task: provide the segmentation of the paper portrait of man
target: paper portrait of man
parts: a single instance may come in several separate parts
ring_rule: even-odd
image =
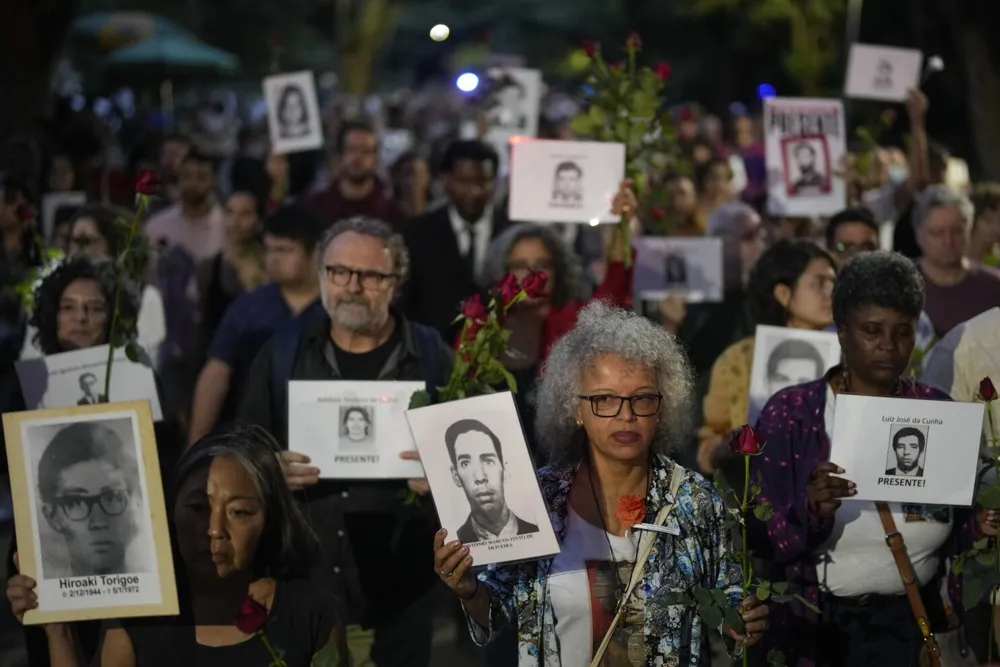
[[[98,379],[94,373],[86,372],[79,376],[79,383],[80,389],[83,395],[77,402],[78,405],[94,405],[102,403],[107,403],[107,398],[105,395],[98,393],[97,386]]]
[[[787,148],[790,159],[786,162],[791,169],[790,178],[791,182],[790,193],[795,196],[805,196],[821,194],[826,194],[829,190],[828,175],[825,170],[825,156],[820,154],[817,146],[823,147],[820,142],[808,139],[791,143]]]
[[[664,271],[665,283],[669,286],[686,285],[688,280],[688,275],[686,259],[683,255],[672,253],[666,256],[664,262]]]
[[[453,481],[464,493],[470,507],[470,515],[457,531],[457,538],[464,544],[538,532],[538,527],[514,515],[507,505],[505,497],[505,485],[509,478],[504,462],[502,447],[498,437],[483,423],[474,419],[462,419],[450,425],[445,433],[445,443],[450,458]]]
[[[768,398],[789,387],[815,380],[822,376],[826,369],[826,360],[817,347],[807,341],[796,339],[786,339],[775,345],[768,356],[766,368],[765,385]]]
[[[875,70],[875,77],[873,83],[873,87],[880,89],[891,89],[893,86],[893,66],[889,61],[881,60],[877,64]]]
[[[927,443],[927,433],[920,428],[911,426],[904,426],[891,433],[888,460],[896,463],[884,471],[886,476],[924,477],[924,469],[922,465],[925,455]]]
[[[565,161],[558,164],[555,170],[552,191],[552,204],[556,206],[582,206],[583,200],[583,169],[574,161]]]
[[[487,122],[490,127],[508,130],[523,130],[527,125],[527,117],[525,107],[527,96],[527,89],[519,80],[508,73],[505,73],[492,82],[487,104]]]

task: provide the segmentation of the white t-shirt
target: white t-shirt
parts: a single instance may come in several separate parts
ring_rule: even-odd
[[[885,533],[874,502],[845,500],[835,515],[835,526],[829,539],[815,553],[818,579],[833,596],[852,597],[867,594],[900,595],[906,592],[891,552],[885,540]],[[945,507],[888,503],[898,530],[902,536],[920,586],[929,582],[936,574],[940,563],[939,550],[950,535],[953,518],[951,507]],[[828,386],[824,421],[828,436],[832,440],[836,397]],[[850,479],[850,470],[844,476]]]
[[[637,554],[639,534],[621,538],[589,524],[570,508],[560,554],[555,557],[547,582],[555,620],[555,629],[560,649],[560,663],[566,667],[588,666],[604,637],[616,610],[616,589],[627,587]],[[640,666],[644,664],[643,605],[638,590],[631,599],[628,612],[624,615],[606,652],[603,664],[612,667]],[[613,563],[609,553],[609,542],[613,553]],[[619,569],[617,579],[611,567]],[[629,660],[629,646],[633,657]]]

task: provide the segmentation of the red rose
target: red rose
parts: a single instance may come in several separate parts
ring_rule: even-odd
[[[266,608],[248,595],[242,603],[238,616],[234,620],[234,625],[243,633],[249,635],[253,635],[261,631],[266,624],[268,612]]]
[[[679,114],[679,120],[682,122],[690,122],[694,121],[694,115],[693,110],[689,107],[684,107]]]
[[[642,44],[641,39],[639,35],[636,31],[631,31],[628,36],[626,40],[626,49],[631,50],[637,50],[641,48]]]
[[[17,218],[22,222],[29,222],[35,219],[37,212],[31,205],[24,203],[17,206],[16,211]]]
[[[615,61],[610,64],[610,69],[614,71],[621,71],[623,68],[623,63],[620,61]]]
[[[672,72],[672,68],[670,63],[663,61],[659,62],[654,71],[657,77],[665,81],[669,78]]]
[[[985,401],[994,401],[997,397],[997,391],[989,377],[986,377],[981,380],[979,387],[979,391],[981,398]]]
[[[541,271],[532,271],[522,282],[521,286],[529,298],[534,299],[545,296],[545,291],[547,280],[547,276],[545,272]]]
[[[626,495],[619,498],[616,509],[615,515],[624,526],[630,528],[636,524],[641,523],[645,516],[645,502],[643,498],[637,495]]]
[[[738,433],[734,435],[730,443],[730,449],[733,454],[745,456],[755,456],[760,454],[765,444],[752,427],[746,424],[744,424]]]
[[[665,217],[665,213],[661,207],[655,205],[651,207],[650,212],[651,217],[656,220],[661,220]]]
[[[474,295],[463,302],[461,310],[463,316],[473,321],[485,319],[488,315],[486,309],[478,295]]]
[[[598,50],[599,46],[597,42],[590,40],[582,40],[581,46],[584,51],[588,56],[593,57]]]
[[[505,307],[519,294],[521,288],[516,277],[512,274],[506,274],[497,285],[496,292],[502,305]]]
[[[152,170],[144,169],[138,173],[133,184],[134,191],[138,194],[149,196],[155,194],[159,186],[159,179],[156,173]]]

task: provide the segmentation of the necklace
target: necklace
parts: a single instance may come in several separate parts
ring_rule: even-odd
[[[615,592],[615,605],[616,611],[624,599],[625,586],[620,576],[613,548],[610,539],[607,525],[600,501],[597,495],[592,472],[591,462],[588,459],[587,470],[589,483],[597,512],[601,522],[602,530],[605,540],[609,549],[609,560],[612,571],[614,575],[616,585]],[[644,495],[648,492],[650,471],[648,466],[647,471],[646,489]]]

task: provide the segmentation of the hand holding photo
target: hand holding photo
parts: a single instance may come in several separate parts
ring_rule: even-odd
[[[857,485],[856,499],[929,505],[970,506],[973,501],[979,458],[980,438],[984,412],[984,404],[914,399],[891,398],[841,394],[837,398],[830,458],[846,470],[846,476]]]
[[[908,89],[919,87],[923,55],[921,50],[855,43],[851,45],[845,84],[845,92],[847,97],[858,99],[866,99],[890,102],[906,102]]]
[[[442,526],[470,549],[475,566],[537,558],[557,553],[559,549],[539,488],[512,394],[505,392],[454,401],[407,411],[406,415],[424,466]]]

